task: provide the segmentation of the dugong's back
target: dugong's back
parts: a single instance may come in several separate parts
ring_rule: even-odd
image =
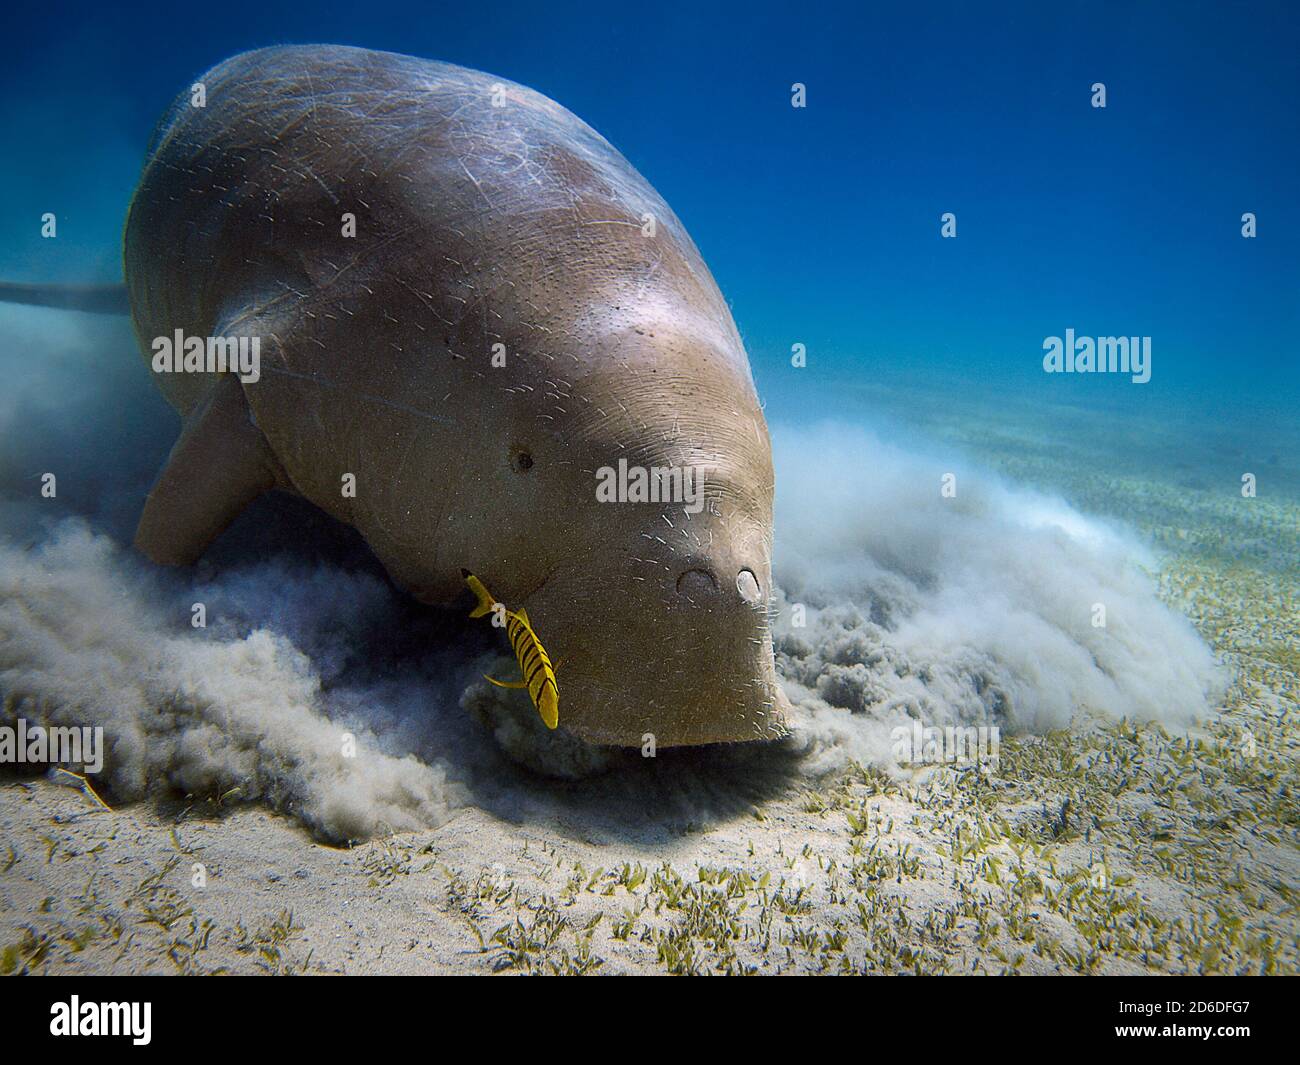
[[[257,295],[259,317],[266,322],[370,292],[386,278],[409,290],[411,300],[439,322],[447,351],[518,322],[537,331],[579,324],[588,337],[625,330],[636,311],[612,298],[605,321],[574,307],[574,293],[596,289],[646,300],[659,290],[692,305],[703,328],[731,322],[725,303],[685,230],[655,191],[606,140],[559,105],[530,89],[450,64],[341,46],[290,46],[241,54],[213,69],[202,82],[206,98],[199,108],[190,92],[180,95],[156,131],[126,227],[125,268],[139,333],[148,339],[179,327],[200,336],[229,324],[223,317],[247,313],[246,294]],[[203,382],[178,376],[169,392],[183,411]],[[354,216],[360,231],[351,242],[341,238],[345,215]],[[661,239],[647,243],[641,228],[651,217]],[[744,355],[732,328],[725,350]],[[514,295],[516,274],[526,280],[527,295]],[[515,284],[502,286],[507,262]]]

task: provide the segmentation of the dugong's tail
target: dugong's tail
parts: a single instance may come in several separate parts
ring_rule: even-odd
[[[0,282],[0,302],[15,303],[105,314],[130,314],[130,306],[125,285],[38,285]]]

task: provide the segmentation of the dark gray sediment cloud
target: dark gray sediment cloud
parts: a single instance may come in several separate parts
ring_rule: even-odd
[[[1006,734],[1064,728],[1078,712],[1185,726],[1210,711],[1225,677],[1188,621],[1158,601],[1147,551],[1122,527],[1083,515],[1057,497],[1014,487],[955,458],[893,442],[862,427],[828,424],[775,432],[779,483],[776,529],[777,580],[783,597],[775,638],[779,668],[801,712],[800,732],[816,763],[833,764],[851,756],[869,762],[889,761],[889,729],[918,718],[928,725],[997,726]],[[804,604],[805,626],[794,627],[794,603]],[[955,495],[940,492],[946,476],[952,474]]]
[[[154,392],[125,322],[43,310],[6,307],[0,310],[0,370],[7,384],[0,402],[0,685],[5,701],[0,720],[104,727],[109,753],[101,781],[117,802],[165,791],[210,800],[257,801],[293,815],[323,839],[342,840],[437,824],[462,804],[482,802],[545,805],[545,789],[507,771],[514,761],[570,779],[619,765],[619,757],[558,743],[518,715],[518,694],[489,690],[478,678],[493,646],[482,629],[456,626],[405,600],[372,565],[342,553],[303,551],[301,530],[279,541],[256,533],[189,571],[160,571],[134,554],[129,538],[145,492],[176,434],[178,420]],[[777,661],[799,712],[781,754],[796,775],[823,773],[854,759],[888,765],[890,727],[917,718],[928,724],[997,724],[1007,733],[1065,726],[1077,710],[1182,724],[1208,711],[1221,679],[1209,652],[1187,622],[1158,603],[1139,545],[1124,531],[1084,517],[1064,504],[880,439],[863,428],[831,424],[810,430],[778,427]],[[727,774],[693,761],[672,786],[683,803],[715,808]],[[623,795],[632,804],[651,770],[636,766]],[[957,497],[942,498],[939,477],[957,473]],[[40,496],[41,475],[57,476],[57,499]],[[1092,627],[1093,603],[1107,606],[1107,628]],[[207,628],[190,625],[195,602],[205,604]],[[803,604],[807,624],[793,627],[794,603]],[[761,755],[719,753],[718,765]]]

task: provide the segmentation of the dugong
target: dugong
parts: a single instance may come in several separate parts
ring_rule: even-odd
[[[124,229],[125,281],[134,328],[158,386],[183,419],[183,429],[143,508],[135,543],[157,563],[190,564],[252,499],[271,488],[295,493],[358,531],[394,580],[423,602],[448,603],[465,593],[462,570],[473,571],[513,610],[523,607],[557,667],[560,727],[593,744],[674,746],[781,736],[787,702],[776,681],[770,632],[773,478],[770,440],[744,347],[725,300],[680,221],[645,179],[603,137],[555,102],[514,82],[444,63],[349,47],[293,45],[243,53],[216,66],[176,100],[155,131]],[[211,357],[252,338],[261,358],[255,373],[237,374]],[[173,338],[202,338],[207,362],[161,357]]]

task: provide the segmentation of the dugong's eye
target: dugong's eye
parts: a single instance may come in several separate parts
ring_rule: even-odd
[[[534,460],[530,451],[520,446],[515,446],[510,449],[510,463],[515,472],[526,473],[534,466]]]

